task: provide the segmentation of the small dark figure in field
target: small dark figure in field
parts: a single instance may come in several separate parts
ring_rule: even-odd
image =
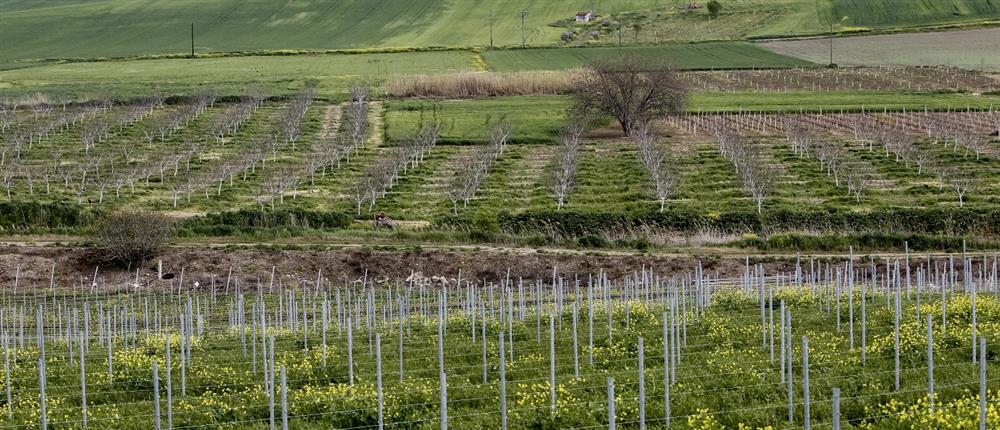
[[[380,211],[375,217],[374,224],[375,228],[383,227],[388,229],[393,230],[397,228],[397,223],[388,217],[385,213]]]

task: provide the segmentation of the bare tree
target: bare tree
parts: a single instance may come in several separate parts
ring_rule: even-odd
[[[569,196],[575,188],[577,167],[584,133],[586,129],[585,121],[581,118],[572,117],[566,129],[559,137],[559,144],[560,148],[553,161],[553,173],[551,183],[551,189],[557,201],[557,210],[561,210]]]
[[[861,162],[845,164],[844,171],[844,180],[849,193],[855,197],[857,203],[861,202],[861,194],[870,187],[875,177],[875,173],[873,168],[870,164]]]
[[[719,144],[719,152],[731,161],[744,186],[750,195],[756,206],[758,214],[762,213],[762,204],[773,191],[779,171],[772,161],[766,160],[758,147],[738,134],[727,124],[717,123],[714,130]]]
[[[940,166],[936,168],[937,173],[943,184],[949,186],[958,196],[960,207],[964,207],[964,199],[967,193],[975,187],[975,179],[970,175],[953,166]]]
[[[650,179],[652,194],[660,204],[660,212],[664,212],[666,199],[675,193],[679,182],[678,176],[672,166],[673,163],[666,148],[659,144],[655,131],[650,123],[644,123],[633,129],[632,138],[637,143],[639,161],[648,174]]]
[[[662,62],[635,56],[626,56],[618,59],[598,61],[587,66],[575,86],[574,96],[576,109],[585,113],[611,116],[619,123],[625,136],[629,135],[635,124],[651,121],[657,117],[682,111],[685,104],[687,89],[672,67]]]
[[[783,126],[787,140],[791,145],[795,153],[800,156],[804,156],[811,151],[816,144],[816,136],[809,126],[796,118],[789,116],[783,117]]]
[[[447,194],[453,205],[453,209],[457,213],[458,208],[457,204],[460,200],[466,208],[488,176],[494,162],[502,155],[512,131],[511,126],[505,122],[499,122],[492,127],[488,144],[478,147],[472,156],[464,165],[460,167],[448,188]]]

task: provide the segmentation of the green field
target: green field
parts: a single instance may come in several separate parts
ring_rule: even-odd
[[[501,50],[484,52],[483,56],[491,69],[502,72],[528,70],[560,70],[578,68],[589,62],[604,58],[614,58],[620,55],[634,55],[651,58],[663,59],[681,69],[765,68],[798,67],[811,65],[811,63],[765,50],[748,43],[736,42],[685,44],[620,48],[614,47],[571,48],[556,48],[521,50]]]
[[[157,90],[173,94],[193,92],[204,86],[238,89],[257,85],[275,88],[279,93],[300,88],[309,80],[318,80],[320,93],[342,94],[352,81],[377,81],[393,74],[410,74],[473,70],[473,55],[466,51],[431,52],[303,55],[291,56],[260,56],[184,59],[166,59],[65,63],[4,71],[0,71],[0,92],[21,93],[40,91],[55,93],[64,91],[83,95],[112,90],[119,93],[149,93]]]
[[[506,121],[513,126],[512,140],[519,143],[542,142],[551,141],[561,128],[567,111],[570,106],[567,97],[551,96],[525,96],[521,97],[503,97],[466,101],[424,101],[406,100],[387,102],[386,107],[386,136],[389,141],[399,141],[408,137],[423,123],[434,121],[440,121],[442,125],[442,141],[452,143],[481,143],[487,139],[491,126],[499,121]]]
[[[970,30],[929,33],[911,33],[834,38],[834,63],[842,65],[881,65],[888,64],[921,66],[936,65],[946,65],[975,70],[1000,71],[1000,27]],[[778,53],[818,63],[829,63],[830,39],[804,39],[802,40],[772,41],[759,45]]]
[[[156,54],[183,53],[190,51],[190,24],[195,24],[195,49],[202,52],[391,47],[408,47],[489,45],[490,10],[495,11],[494,43],[499,46],[517,46],[521,44],[520,11],[526,9],[525,42],[533,47],[558,45],[564,28],[551,25],[592,4],[600,19],[644,23],[647,32],[632,36],[626,28],[626,42],[667,40],[682,41],[740,38],[747,36],[814,34],[826,32],[829,16],[835,16],[835,30],[852,31],[862,28],[884,29],[982,21],[998,17],[998,5],[984,0],[926,0],[915,4],[910,0],[835,0],[818,4],[810,0],[730,0],[718,22],[709,21],[704,9],[687,13],[682,10],[687,0],[607,0],[591,2],[556,0],[541,2],[526,0],[483,1],[401,0],[325,2],[315,1],[276,2],[265,0],[207,2],[196,0],[104,0],[87,2],[72,0],[6,0],[0,8],[0,38],[6,43],[0,54],[0,64],[20,59],[117,57]],[[617,36],[607,34],[598,43],[617,44]]]

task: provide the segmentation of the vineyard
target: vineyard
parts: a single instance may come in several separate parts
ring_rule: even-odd
[[[64,276],[63,269],[18,271],[3,292],[2,344],[5,356],[0,427],[17,428],[618,428],[993,428],[1000,417],[997,394],[1000,318],[996,256],[922,256],[907,255],[796,260],[778,266],[747,260],[733,274],[705,271],[699,263],[687,271],[664,273],[645,266],[615,277],[606,273],[552,273],[536,279],[522,279],[512,272],[493,278],[469,279],[460,272],[427,277],[417,272],[404,279],[308,273],[232,268],[221,273],[158,274],[156,270],[106,278],[103,273]]]
[[[997,6],[993,0],[428,0],[330,1],[0,0],[0,342],[0,429],[405,429],[1000,430],[1000,87]]]

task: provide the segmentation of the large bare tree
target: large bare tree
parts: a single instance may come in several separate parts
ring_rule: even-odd
[[[664,61],[633,56],[625,56],[621,58],[602,60],[589,64],[576,82],[574,96],[577,109],[584,113],[611,116],[618,122],[625,136],[628,136],[636,124],[650,121],[659,116],[680,112],[685,105],[687,90],[674,68]]]

